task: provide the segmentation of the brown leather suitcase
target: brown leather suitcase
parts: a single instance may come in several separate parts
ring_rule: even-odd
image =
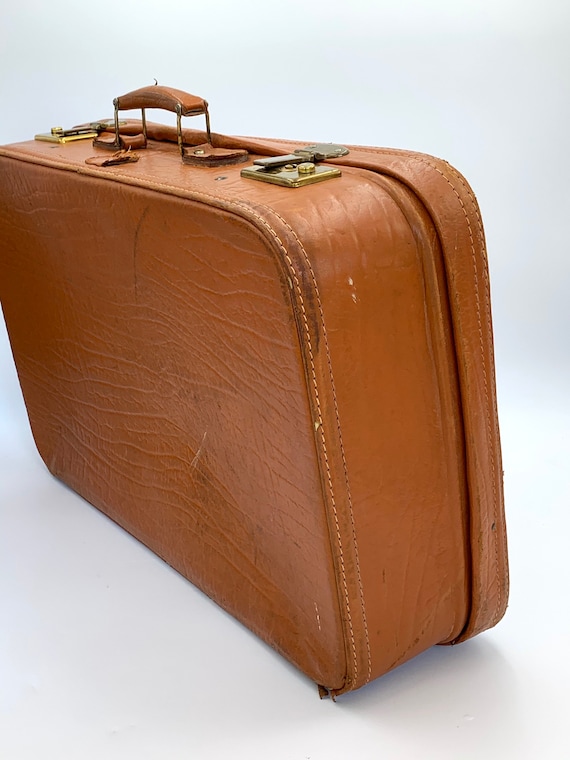
[[[507,604],[507,561],[488,278],[483,229],[475,197],[463,177],[445,161],[405,151],[211,135],[206,101],[165,87],[149,87],[116,99],[115,122],[99,122],[0,149],[1,220],[0,297],[35,440],[48,469],[158,554],[334,696],[363,685],[436,643],[458,643],[498,623]],[[146,108],[160,107],[177,112],[177,128],[145,123]],[[181,116],[206,113],[207,132],[182,129]],[[123,109],[143,108],[143,121],[123,120]]]

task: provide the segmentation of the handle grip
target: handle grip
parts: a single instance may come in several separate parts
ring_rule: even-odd
[[[142,113],[143,138],[146,144],[147,137],[145,108],[157,108],[174,112],[177,117],[177,130],[179,150],[184,159],[184,150],[182,136],[181,117],[205,114],[206,128],[208,143],[211,144],[211,129],[207,101],[201,98],[176,89],[157,85],[141,88],[118,97],[114,99],[115,115],[115,143],[113,147],[120,148],[119,122],[118,111],[140,108]]]
[[[158,85],[138,89],[116,98],[114,102],[118,110],[122,110],[154,108],[166,110],[186,116],[196,115],[208,112],[208,103],[204,99],[177,89]]]

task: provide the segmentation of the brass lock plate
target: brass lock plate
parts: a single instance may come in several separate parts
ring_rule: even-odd
[[[86,139],[93,139],[97,137],[98,133],[92,130],[65,130],[60,127],[55,127],[51,129],[50,133],[36,134],[34,140],[52,142],[63,144],[74,141]]]
[[[61,127],[52,127],[49,133],[36,134],[34,140],[51,142],[63,144],[75,141],[89,139],[93,139],[97,138],[100,132],[109,129],[113,124],[112,120],[104,120],[74,127],[70,129],[64,129]],[[120,122],[124,124],[127,122]]]
[[[273,166],[255,165],[242,169],[241,173],[242,177],[291,188],[296,188],[342,176],[341,172],[337,167],[318,165],[311,162],[302,161],[298,163],[287,163],[283,165]]]

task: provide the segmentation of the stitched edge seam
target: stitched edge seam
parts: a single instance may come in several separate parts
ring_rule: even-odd
[[[463,202],[456,188],[440,169],[429,162],[421,159],[423,163],[429,164],[445,179],[452,188],[460,203],[467,222],[471,246],[472,257],[475,285],[479,337],[482,360],[482,368],[487,409],[486,419],[487,437],[490,455],[492,471],[496,471],[496,462],[492,443],[489,389],[487,371],[485,365],[484,343],[483,339],[479,289],[479,279],[477,271],[476,254],[471,224]],[[499,571],[498,540],[493,540],[496,572],[497,600],[492,620],[492,626],[498,620],[502,603],[502,590]],[[485,311],[487,328],[490,336],[492,332],[490,318],[490,305],[488,291],[485,287]],[[496,478],[492,477],[493,505],[493,520],[496,527],[497,520],[497,495]],[[476,216],[478,223],[478,234],[481,250],[485,255],[485,246],[481,219],[477,211]],[[475,209],[477,205],[473,195],[462,182]]]
[[[248,207],[246,207],[251,214],[262,223],[274,238],[287,261],[294,279],[297,292],[299,298],[308,347],[313,385],[318,415],[318,420],[321,442],[327,475],[327,479],[334,519],[339,552],[344,597],[346,606],[354,668],[354,682],[358,676],[358,661],[350,603],[340,528],[338,518],[338,514],[332,481],[332,477],[325,437],[323,420],[317,382],[314,356],[308,321],[301,287],[295,267],[284,245],[276,233],[266,221]],[[273,212],[286,226],[293,234],[308,262],[304,248],[290,227],[277,213]],[[309,263],[317,297],[320,304],[320,298],[312,270]],[[323,336],[325,336],[325,330],[324,321],[322,321]],[[236,205],[243,206],[238,201]],[[323,319],[323,314],[321,310],[321,319]]]
[[[454,185],[437,166],[422,157],[411,155],[414,160],[427,165],[439,173],[452,189],[459,202],[467,223],[470,242],[475,286],[476,306],[480,350],[482,361],[482,368],[486,406],[486,417],[487,439],[491,461],[491,466],[494,474],[496,467],[494,451],[492,444],[488,378],[485,363],[484,343],[482,330],[481,309],[479,290],[479,280],[477,269],[475,245],[471,223],[464,203],[457,189]],[[498,543],[495,537],[493,542],[496,573],[497,601],[492,620],[492,626],[498,620],[502,603],[502,592],[499,569]],[[497,520],[497,496],[496,479],[493,474],[492,481],[493,503],[493,519],[496,526]],[[490,328],[490,307],[488,295],[486,292],[486,307],[487,323]],[[481,238],[480,244],[483,251],[486,249]],[[472,200],[472,195],[468,193]]]
[[[457,172],[452,166],[448,166],[456,178],[460,181],[472,203],[478,226],[479,240],[484,258],[486,258],[486,247],[482,221],[477,202],[473,193],[459,172]],[[485,292],[486,318],[487,327],[490,335],[492,335],[491,312],[489,292],[489,280],[487,267],[483,267],[483,274],[486,284]],[[495,540],[495,555],[498,579],[497,582],[499,591],[497,604],[491,625],[495,625],[499,621],[501,610],[501,586],[498,571],[499,567],[498,548],[497,540]],[[496,508],[496,489],[495,480],[493,477],[493,488],[495,500],[495,508],[493,514],[493,518],[496,524],[497,513]],[[499,436],[498,422],[495,405],[495,414],[494,421],[495,433],[498,440]],[[496,386],[496,379],[494,363],[492,361],[491,366],[491,376],[493,384]],[[506,532],[502,531],[503,550],[506,556],[507,551],[506,542]],[[490,419],[488,415],[488,437],[489,441],[491,437],[490,424]],[[493,466],[495,470],[495,464],[494,455],[491,454]],[[506,592],[508,595],[508,574]]]
[[[313,283],[320,315],[329,372],[331,381],[333,404],[335,412],[340,449],[346,485],[352,536],[355,549],[355,560],[358,586],[361,599],[361,604],[367,654],[367,674],[365,684],[370,681],[372,668],[371,653],[368,628],[364,600],[364,593],[359,558],[352,498],[348,476],[348,467],[341,432],[340,417],[332,367],[332,363],[324,317],[324,311],[314,271],[306,250],[295,232],[287,222],[274,210],[273,212],[287,228],[294,238],[303,254]],[[340,537],[337,516],[335,506],[334,510],[335,518],[335,524],[340,545]],[[325,443],[323,438],[323,447],[326,455]]]
[[[495,475],[496,465],[493,445],[492,446],[489,386],[485,362],[484,344],[482,330],[481,309],[475,247],[471,223],[464,203],[456,187],[442,171],[422,154],[386,149],[363,148],[357,147],[356,152],[374,155],[380,155],[384,154],[408,158],[428,166],[440,174],[452,189],[459,202],[467,224],[470,241],[476,294],[476,307],[483,375],[486,406],[485,413],[486,419],[487,437],[493,474],[492,481],[493,503],[493,522],[497,525],[497,488]],[[492,536],[494,551],[496,577],[497,601],[491,622],[491,628],[499,620],[502,603],[502,587],[499,569],[498,539]],[[479,241],[483,255],[486,255],[482,223],[476,202],[473,194],[459,174],[451,165],[447,164],[452,173],[461,181],[474,208],[479,228]],[[485,291],[486,320],[490,335],[492,334],[490,316],[490,304],[487,289]],[[506,539],[503,535],[503,541],[506,545]]]

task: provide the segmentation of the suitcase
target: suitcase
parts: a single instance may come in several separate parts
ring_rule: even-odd
[[[115,117],[0,148],[1,221],[0,298],[36,445],[49,471],[131,533],[304,672],[332,698],[368,683],[434,644],[456,644],[498,623],[507,605],[508,575],[488,277],[483,228],[476,200],[466,180],[444,160],[406,151],[212,135],[207,102],[180,91],[154,85],[115,99]],[[176,128],[146,122],[147,107],[176,112]],[[206,131],[188,129],[180,117],[205,114]],[[124,110],[141,108],[142,120],[125,119]]]

